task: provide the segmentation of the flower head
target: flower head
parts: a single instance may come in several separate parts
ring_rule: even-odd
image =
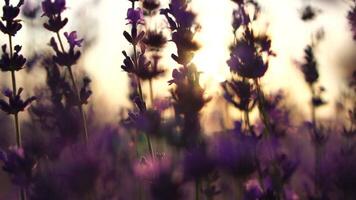
[[[225,93],[224,94],[225,99],[232,104],[237,108],[243,111],[248,111],[252,109],[254,107],[256,98],[255,99],[256,93],[255,95],[256,92],[252,85],[247,81],[244,81],[233,80],[229,81],[226,81],[222,83],[222,87],[223,87]]]
[[[22,47],[18,45],[17,44],[14,48],[15,51],[11,58],[10,57],[9,53],[7,51],[7,45],[3,45],[2,48],[3,53],[1,57],[0,63],[0,67],[1,71],[17,71],[21,70],[26,62],[26,59],[20,53]]]
[[[262,77],[268,69],[268,60],[263,60],[263,54],[267,54],[267,56],[275,54],[270,50],[271,42],[268,37],[264,36],[260,36],[258,37],[254,36],[253,31],[246,29],[242,37],[233,48],[233,50],[227,63],[229,66],[231,71],[236,73],[241,76],[247,78],[253,78],[251,79]]]
[[[144,24],[143,14],[143,10],[140,8],[135,8],[137,9],[131,8],[129,8],[127,12],[127,17],[126,19],[128,20],[128,24],[132,24],[133,26],[137,26],[139,24]]]
[[[53,32],[57,32],[61,29],[67,24],[68,20],[67,18],[62,19],[61,13],[66,9],[66,4],[65,0],[53,0],[55,1],[49,0],[44,0],[42,3],[43,16],[47,16],[48,17],[48,21],[43,25],[46,29]]]
[[[160,5],[160,2],[157,0],[144,0],[142,3],[143,8],[150,12],[152,12],[158,9]]]
[[[36,101],[36,97],[31,97],[25,100],[25,101],[21,99],[21,96],[20,96],[23,90],[22,88],[19,88],[17,94],[13,96],[13,92],[9,90],[5,90],[4,93],[4,95],[8,98],[8,102],[4,101],[5,100],[0,99],[0,109],[8,114],[16,114],[20,112],[20,111],[24,111],[26,107],[30,105],[35,99]]]
[[[78,38],[77,33],[76,31],[72,31],[72,32],[68,34],[68,32],[65,32],[64,34],[71,48],[74,48],[76,46],[81,47],[82,43],[85,40],[83,39],[76,39]]]
[[[319,75],[317,68],[317,63],[315,59],[313,50],[312,46],[308,45],[305,49],[304,51],[305,53],[305,63],[300,66],[301,67],[301,71],[303,72],[305,80],[308,84],[313,84],[318,81]]]
[[[64,0],[45,0],[42,2],[42,6],[43,16],[52,17],[55,15],[60,15],[66,8],[66,1]]]
[[[69,48],[68,52],[63,52],[59,50],[58,45],[54,38],[52,37],[49,45],[51,46],[54,51],[55,51],[56,55],[53,56],[53,60],[58,64],[62,66],[66,66],[69,67],[75,64],[78,60],[80,58],[81,52],[79,51],[74,50],[74,48],[75,46],[72,45],[78,45],[76,44],[70,44],[70,48]],[[68,42],[70,42],[69,40]],[[75,40],[74,41],[75,43]]]
[[[3,13],[2,20],[7,21],[13,21],[18,15],[20,11],[20,7],[24,4],[24,0],[20,0],[16,6],[10,5],[9,0],[5,0],[5,5],[3,7]]]
[[[3,14],[1,18],[4,22],[0,21],[0,29],[4,34],[8,34],[12,36],[14,36],[22,27],[21,23],[20,25],[20,20],[16,19],[15,18],[19,15],[20,9],[20,7],[24,4],[24,0],[20,0],[16,6],[10,5],[10,4],[9,0],[5,0],[5,4],[3,7]]]

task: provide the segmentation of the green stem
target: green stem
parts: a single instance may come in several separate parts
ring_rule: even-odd
[[[86,119],[85,113],[82,105],[80,101],[80,96],[78,87],[75,80],[75,77],[71,68],[71,66],[67,66],[68,71],[70,76],[73,87],[76,97],[78,105],[79,110],[81,115],[82,121],[82,123],[84,134],[85,143],[87,144],[88,142],[88,131]],[[63,53],[65,52],[64,48],[59,32],[57,32],[57,37],[61,47],[61,49]]]
[[[141,84],[140,78],[136,75],[137,84],[138,88],[139,97],[142,103],[143,102],[144,102],[142,89]],[[133,48],[134,60],[135,69],[137,70],[139,66],[138,67],[137,53],[137,49],[136,44],[132,44]],[[152,157],[153,157],[153,153],[152,146],[150,138],[150,136],[146,133],[147,140],[149,151]],[[135,1],[132,1],[132,7],[134,10],[135,6]],[[133,25],[135,26],[131,28],[135,29],[133,28],[137,29],[136,25]]]

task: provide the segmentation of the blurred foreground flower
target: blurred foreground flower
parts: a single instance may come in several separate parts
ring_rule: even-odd
[[[36,161],[29,157],[25,151],[24,153],[24,149],[17,147],[13,147],[15,146],[9,148],[9,150],[5,152],[0,150],[0,159],[3,163],[3,170],[9,174],[13,183],[22,187],[28,187],[33,177],[33,170],[36,166]]]

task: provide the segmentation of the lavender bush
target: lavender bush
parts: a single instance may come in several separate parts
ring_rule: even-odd
[[[65,14],[71,3],[64,0],[45,0],[36,3],[22,0],[12,5],[9,0],[4,0],[0,29],[8,42],[2,46],[0,67],[5,76],[10,75],[9,84],[2,86],[4,98],[0,99],[0,125],[0,162],[4,176],[0,175],[0,185],[12,184],[7,191],[0,190],[0,199],[61,200],[92,200],[143,199],[171,200],[186,199],[206,200],[221,199],[256,200],[291,200],[304,199],[313,200],[342,199],[351,200],[356,199],[356,151],[356,69],[346,78],[345,97],[340,99],[337,106],[339,118],[324,118],[321,113],[323,107],[331,106],[325,97],[328,91],[322,85],[320,70],[323,62],[318,56],[318,48],[327,37],[319,32],[306,44],[297,68],[309,93],[309,100],[303,102],[304,108],[311,115],[302,115],[289,100],[287,91],[268,92],[265,78],[273,67],[272,60],[280,55],[272,46],[275,38],[257,28],[264,11],[258,0],[232,0],[231,44],[225,66],[230,72],[228,78],[219,84],[222,97],[228,106],[218,111],[228,113],[225,120],[234,122],[216,132],[209,131],[209,124],[202,117],[218,97],[209,94],[201,79],[203,72],[196,63],[195,56],[205,44],[199,42],[199,33],[202,28],[199,21],[199,14],[192,6],[194,0],[170,0],[168,4],[158,0],[126,0],[119,4],[128,6],[126,14],[123,34],[118,36],[128,47],[122,49],[122,66],[113,66],[127,74],[129,84],[127,97],[130,103],[117,108],[122,110],[115,123],[97,124],[101,117],[92,109],[96,106],[90,97],[100,91],[92,89],[92,77],[95,84],[95,73],[89,78],[84,70],[80,71],[81,60],[90,46],[85,31],[66,31],[70,25]],[[50,51],[35,47],[33,55],[23,56],[22,46],[13,41],[22,27],[21,15],[36,29],[42,29],[55,36],[48,38]],[[21,75],[30,80],[36,70],[44,74],[45,81],[30,92],[26,85],[18,87],[17,73],[24,71]],[[301,23],[313,23],[322,11],[308,4],[300,13]],[[351,0],[351,7],[345,16],[355,41],[356,29],[356,3]],[[26,99],[21,98],[25,90],[30,97]],[[156,87],[163,80],[165,87]],[[150,26],[155,23],[161,26]]]

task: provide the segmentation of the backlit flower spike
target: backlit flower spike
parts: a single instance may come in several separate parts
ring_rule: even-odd
[[[50,18],[56,15],[60,15],[66,8],[66,1],[64,0],[44,0],[41,5],[42,5],[42,7],[43,15],[41,16],[46,16]]]
[[[79,51],[74,50],[74,46],[70,46],[68,52],[63,52],[59,50],[58,45],[54,38],[52,37],[49,44],[55,52],[57,54],[53,56],[53,59],[58,65],[63,66],[71,67],[72,66],[78,61],[81,55],[81,52]]]
[[[8,114],[16,114],[20,112],[20,111],[24,111],[32,102],[36,100],[36,97],[31,97],[25,100],[22,100],[21,98],[21,94],[23,90],[23,88],[19,88],[17,94],[14,96],[12,91],[10,90],[6,90],[2,93],[8,98],[8,102],[4,101],[5,100],[0,99],[0,109]]]
[[[5,43],[2,47],[3,54],[2,55],[0,61],[0,67],[1,71],[18,71],[22,69],[23,69],[24,65],[26,62],[26,58],[23,57],[20,53],[22,47],[20,45],[16,45],[14,48],[15,51],[12,57],[10,59],[10,56],[8,52],[7,51],[7,46]]]
[[[20,0],[16,6],[10,5],[10,4],[9,0],[5,0],[5,6],[3,8],[3,13],[2,20],[7,21],[11,21],[15,19],[19,14],[20,10],[20,7],[24,4],[24,0]]]
[[[315,59],[313,50],[312,46],[308,45],[305,49],[304,51],[305,53],[305,63],[300,66],[302,71],[304,75],[305,81],[309,84],[313,84],[317,82],[319,77],[319,73],[318,72],[316,59]]]
[[[43,15],[41,16],[44,16],[48,17],[48,21],[42,25],[46,28],[46,29],[53,32],[57,32],[60,30],[67,24],[68,20],[67,18],[62,19],[61,13],[66,9],[66,1],[64,0],[53,0],[55,1],[49,0],[44,0],[41,5],[42,5]]]
[[[9,0],[5,0],[5,4],[3,7],[3,13],[2,18],[1,16],[2,21],[0,21],[0,29],[4,34],[8,34],[12,36],[15,36],[18,31],[22,28],[22,25],[20,23],[21,20],[15,18],[19,15],[20,9],[24,2],[24,0],[20,0],[16,6],[10,5],[10,4]]]

